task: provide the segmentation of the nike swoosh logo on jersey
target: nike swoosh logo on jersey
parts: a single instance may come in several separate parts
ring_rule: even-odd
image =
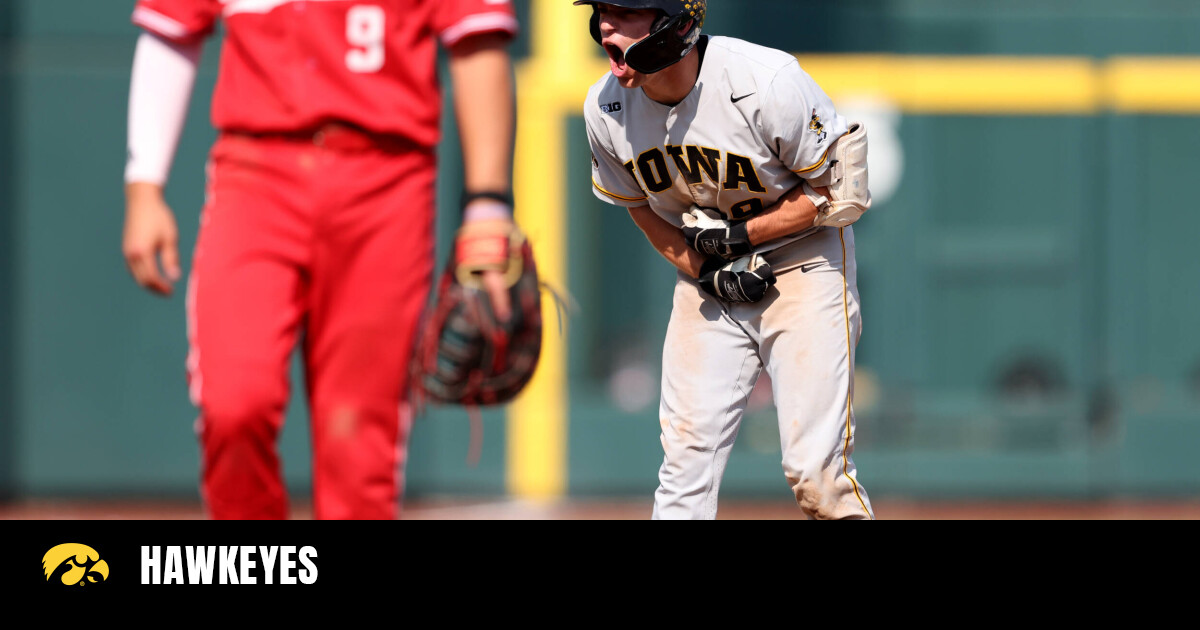
[[[801,265],[800,269],[802,273],[806,273],[823,265],[827,264],[827,261],[821,261],[819,262],[809,263]]]
[[[736,103],[756,93],[750,93],[739,97],[734,97],[731,93],[730,97],[731,103]]]

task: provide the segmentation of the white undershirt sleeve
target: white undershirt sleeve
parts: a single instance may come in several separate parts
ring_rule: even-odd
[[[143,182],[165,185],[186,118],[203,46],[203,41],[186,44],[172,42],[145,31],[139,37],[134,55],[128,111],[126,183]]]

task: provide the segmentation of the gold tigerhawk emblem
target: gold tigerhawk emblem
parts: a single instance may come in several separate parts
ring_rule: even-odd
[[[70,566],[61,578],[62,583],[66,585],[82,585],[101,582],[107,579],[109,575],[109,568],[107,564],[92,547],[78,543],[64,543],[56,546],[47,551],[43,558],[43,567],[47,582],[55,571],[64,565]]]
[[[824,140],[826,136],[826,132],[819,116],[815,108],[813,108],[809,125],[809,130],[819,135],[820,140]]]

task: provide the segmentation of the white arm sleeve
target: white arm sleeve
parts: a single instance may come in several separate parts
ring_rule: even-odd
[[[126,183],[143,182],[165,185],[184,125],[202,51],[203,43],[180,44],[168,41],[145,31],[138,39],[133,62],[128,112]]]

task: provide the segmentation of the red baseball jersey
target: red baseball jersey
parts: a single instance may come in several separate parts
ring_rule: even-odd
[[[336,119],[378,132],[402,135],[428,147],[438,143],[441,100],[436,64],[438,41],[450,47],[466,36],[495,31],[515,36],[518,26],[511,0],[138,0],[131,19],[133,23],[164,38],[185,44],[211,36],[219,19],[225,23],[220,68],[212,104],[212,122],[218,129],[258,132],[306,130]]]

